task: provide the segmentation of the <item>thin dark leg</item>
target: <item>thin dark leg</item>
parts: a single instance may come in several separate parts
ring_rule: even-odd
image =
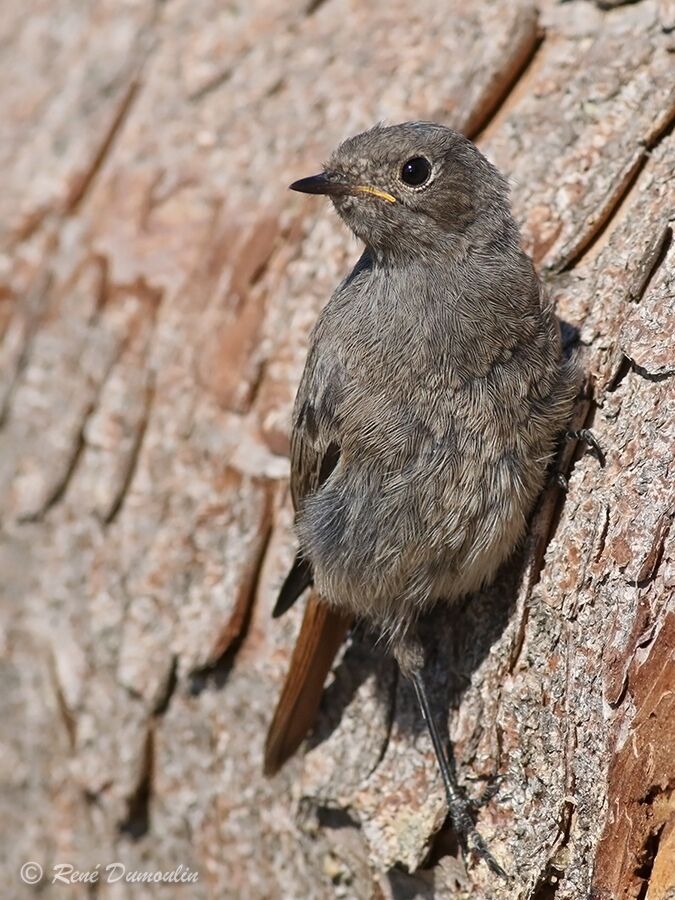
[[[492,856],[483,840],[476,830],[472,814],[473,810],[472,804],[466,799],[458,784],[433,717],[421,672],[413,671],[410,675],[419,705],[428,728],[441,773],[453,825],[463,846],[472,851],[481,859],[485,861],[492,871],[508,880],[508,876]]]

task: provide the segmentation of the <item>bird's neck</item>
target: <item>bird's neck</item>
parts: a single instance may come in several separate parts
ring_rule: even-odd
[[[488,248],[464,247],[462,253],[448,251],[445,255],[424,253],[406,258],[373,256],[367,251],[356,266],[365,282],[358,302],[362,307],[363,321],[358,313],[356,318],[367,332],[379,334],[383,343],[394,339],[399,344],[405,334],[411,364],[445,355],[469,377],[481,375],[498,358],[532,336],[529,331],[536,329],[540,314],[537,282],[530,262],[519,249],[501,248],[498,254]]]
[[[488,224],[479,223],[460,233],[431,228],[427,233],[422,229],[401,233],[395,241],[366,244],[364,255],[374,267],[383,272],[411,270],[434,277],[452,270],[473,274],[476,268],[488,266],[496,261],[508,265],[509,261],[521,255],[520,236],[517,225],[511,216]]]

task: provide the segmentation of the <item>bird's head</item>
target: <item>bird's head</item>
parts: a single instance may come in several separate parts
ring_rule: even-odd
[[[339,214],[353,232],[379,257],[407,256],[432,252],[447,253],[455,245],[479,245],[494,239],[518,243],[517,230],[510,212],[506,180],[467,138],[444,126],[430,123],[406,123],[393,126],[378,125],[343,142],[333,154],[322,173],[295,182],[290,186],[293,190],[330,196]]]

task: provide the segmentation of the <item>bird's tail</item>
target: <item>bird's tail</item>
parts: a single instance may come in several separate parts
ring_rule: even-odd
[[[295,751],[313,725],[320,702],[324,684],[333,662],[351,624],[351,618],[335,612],[312,593],[309,597],[299,635],[293,652],[289,670],[268,733],[265,747],[264,768],[265,775],[273,775]]]

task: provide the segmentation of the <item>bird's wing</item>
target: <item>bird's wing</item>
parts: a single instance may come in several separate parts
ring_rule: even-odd
[[[320,701],[325,680],[352,620],[329,607],[313,593],[309,598],[284,685],[267,736],[264,767],[267,775],[272,774],[293,754],[314,722]],[[341,382],[338,367],[326,365],[327,353],[318,354],[315,346],[309,356],[296,400],[291,445],[291,490],[295,511],[299,511],[305,498],[316,492],[331,474],[340,459],[340,443],[338,410]],[[273,613],[275,617],[286,611],[313,581],[310,563],[299,553],[280,591]],[[319,356],[325,362],[319,367]]]
[[[337,409],[339,393],[339,377],[334,370],[317,366],[318,353],[310,353],[296,399],[293,428],[291,439],[291,494],[296,512],[300,509],[304,499],[317,491],[335,469],[340,457],[340,448]],[[282,586],[273,611],[274,618],[282,615],[313,582],[311,567],[299,552]]]
[[[338,462],[340,454],[340,439],[334,406],[326,401],[325,397],[320,398],[318,404],[309,398],[303,399],[303,395],[299,392],[297,404],[300,408],[295,422],[291,442],[291,490],[294,506],[297,512],[306,497],[316,492],[330,475]]]

